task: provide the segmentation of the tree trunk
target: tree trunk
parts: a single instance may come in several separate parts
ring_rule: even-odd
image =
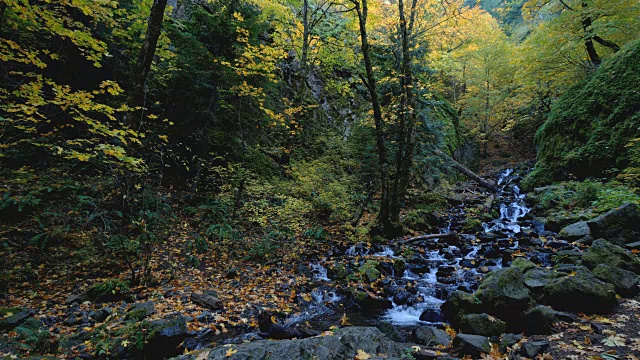
[[[381,188],[381,195],[380,210],[378,216],[378,222],[385,234],[390,233],[395,226],[391,221],[390,216],[389,187],[387,161],[385,144],[384,125],[379,97],[377,90],[377,85],[373,70],[366,26],[368,11],[367,0],[362,0],[362,2],[355,0],[354,3],[359,22],[359,26],[361,42],[361,49],[365,66],[366,78],[362,78],[369,92],[374,118],[376,138],[376,146],[378,154]]]
[[[592,25],[592,20],[590,16],[584,16],[582,19],[582,23],[583,29],[585,33],[585,40],[584,38],[587,53],[591,62],[595,66],[597,66],[602,62],[595,48],[593,41],[594,36],[591,29]],[[585,2],[582,2],[582,7],[585,12],[589,5]]]
[[[161,33],[162,24],[165,10],[167,4],[167,0],[154,0],[153,4],[151,8],[145,37],[134,71],[132,78],[133,82],[129,102],[130,106],[144,106],[145,100],[145,84],[155,53],[159,37]]]
[[[409,185],[411,168],[413,164],[413,155],[415,147],[415,121],[416,117],[412,86],[413,82],[411,63],[411,56],[409,42],[409,28],[412,28],[415,17],[415,8],[417,1],[413,0],[410,12],[411,16],[411,22],[408,29],[404,8],[404,0],[398,0],[399,20],[399,24],[402,47],[402,52],[401,77],[400,81],[402,89],[401,98],[400,118],[398,141],[399,147],[397,151],[396,164],[396,175],[393,187],[391,206],[391,220],[396,223],[400,223],[399,217],[401,208],[406,196],[406,192]]]
[[[435,153],[443,158],[447,161],[457,170],[471,179],[477,183],[481,186],[493,192],[497,192],[498,190],[495,184],[481,177],[473,172],[469,169],[446,154],[439,150],[436,150]]]

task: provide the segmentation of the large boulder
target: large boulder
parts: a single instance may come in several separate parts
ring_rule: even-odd
[[[583,264],[592,269],[601,264],[607,265],[635,272],[636,274],[640,274],[640,261],[637,257],[621,247],[602,239],[594,241],[594,242],[587,252],[583,255],[582,260]]]
[[[524,284],[532,290],[536,291],[541,289],[551,281],[560,275],[552,270],[544,268],[536,268],[530,270],[525,273],[523,278]]]
[[[547,284],[543,290],[543,302],[557,309],[577,312],[594,313],[605,313],[611,311],[616,303],[616,295],[614,286],[598,279],[587,271],[573,271],[564,276],[556,279]]]
[[[451,342],[451,338],[448,333],[444,331],[434,327],[426,326],[421,326],[412,331],[412,337],[413,341],[419,344],[427,346],[434,347],[438,345],[447,346]]]
[[[487,275],[478,288],[475,295],[481,302],[481,308],[486,312],[508,321],[514,320],[520,316],[523,310],[529,307],[530,299],[530,291],[525,285],[523,279],[523,271],[518,267],[512,266],[510,267],[496,270]]]
[[[462,352],[464,354],[473,356],[477,358],[482,354],[486,353],[486,354],[490,353],[491,349],[491,345],[489,339],[483,336],[458,333],[453,341],[453,346],[460,349]]]
[[[524,315],[524,331],[526,335],[547,334],[552,334],[554,324],[561,321],[570,322],[574,321],[575,319],[572,315],[554,310],[544,305],[539,305],[527,311]]]
[[[384,297],[372,294],[371,292],[357,289],[353,289],[352,294],[355,301],[360,307],[363,310],[375,311],[379,311],[388,309],[392,308],[393,304],[392,301]]]
[[[478,308],[478,302],[480,301],[471,294],[461,291],[454,291],[449,297],[441,306],[441,310],[446,319],[455,327],[459,327],[463,316],[471,313],[475,313]]]
[[[146,358],[166,358],[179,355],[183,352],[180,344],[184,341],[188,334],[186,319],[183,315],[176,313],[165,318],[153,321],[149,323],[147,341],[144,347],[144,354]]]
[[[264,340],[236,345],[226,345],[181,357],[180,359],[208,359],[215,360],[222,359],[237,360],[242,359],[267,360],[317,359],[322,360],[353,359],[359,351],[374,356],[381,354],[391,357],[400,357],[411,345],[392,342],[377,328],[369,327],[348,327],[337,330],[334,335],[300,339],[275,341],[269,340]]]
[[[639,279],[635,273],[608,265],[604,264],[600,264],[593,269],[592,273],[599,279],[603,281],[614,285],[617,293],[623,296],[632,296],[636,294],[640,291],[640,287],[638,287]]]
[[[469,314],[462,317],[461,322],[461,330],[466,333],[485,336],[489,337],[494,336],[498,336],[506,332],[507,328],[507,324],[503,321],[487,314]]]
[[[563,228],[562,228],[558,234],[559,237],[567,240],[572,241],[578,240],[590,234],[591,232],[589,227],[586,221],[579,221],[581,222],[574,223]]]
[[[625,203],[619,207],[588,221],[587,224],[592,234],[596,238],[604,238],[614,243],[621,245],[632,242],[637,241],[640,236],[640,213],[636,205],[632,203]]]

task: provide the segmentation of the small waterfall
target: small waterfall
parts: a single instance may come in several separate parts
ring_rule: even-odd
[[[310,266],[311,270],[314,275],[314,280],[327,281],[331,281],[328,277],[327,269],[323,266],[320,264],[316,264],[312,263],[308,266]]]

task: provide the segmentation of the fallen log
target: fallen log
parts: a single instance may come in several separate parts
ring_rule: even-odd
[[[403,240],[397,242],[396,245],[401,245],[408,244],[414,242],[432,239],[439,238],[456,238],[458,237],[458,233],[454,231],[454,232],[445,233],[433,234],[427,234],[418,236]]]
[[[493,192],[498,192],[498,188],[494,183],[487,180],[481,177],[448,155],[444,153],[440,150],[436,150],[435,153],[440,156],[451,164],[453,168],[457,170],[481,186]]]

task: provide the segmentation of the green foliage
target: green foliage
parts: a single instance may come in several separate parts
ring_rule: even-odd
[[[555,180],[565,179],[571,175],[581,178],[606,175],[610,172],[616,173],[630,165],[633,154],[628,144],[640,135],[640,131],[637,125],[640,121],[640,60],[640,42],[636,41],[622,50],[612,59],[602,65],[592,77],[570,89],[556,104],[544,125],[540,128],[536,136],[538,147],[538,159],[535,170],[526,178],[523,184],[526,188],[547,184]]]
[[[18,338],[21,342],[20,346],[25,350],[46,353],[53,345],[50,332],[43,326],[41,321],[34,318],[28,318],[13,330],[18,334]]]
[[[553,186],[542,194],[538,200],[539,203],[548,213],[562,211],[580,211],[589,210],[596,214],[602,213],[628,202],[635,203],[640,205],[640,195],[636,194],[632,189],[616,182],[610,182],[605,184],[592,180],[586,180],[582,182],[562,182],[557,186]]]
[[[87,296],[94,300],[99,300],[110,297],[114,297],[116,298],[125,295],[129,292],[129,283],[117,278],[113,278],[102,281],[91,286],[87,291]]]

